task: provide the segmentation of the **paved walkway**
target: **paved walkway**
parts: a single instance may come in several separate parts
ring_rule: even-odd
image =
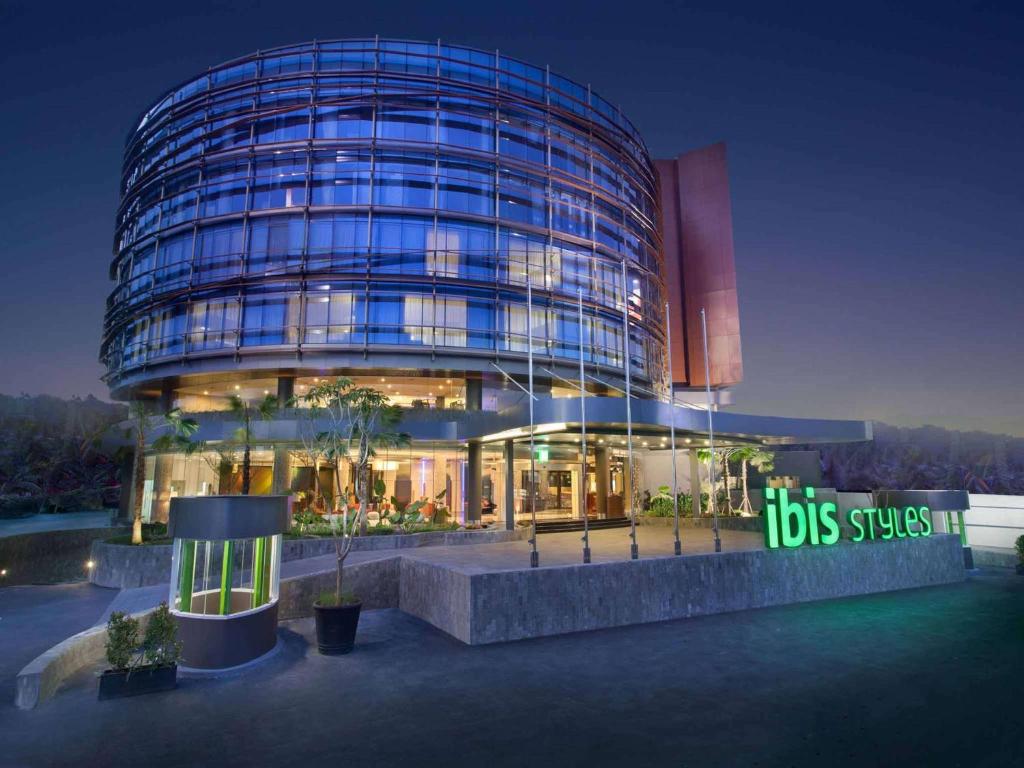
[[[98,703],[92,671],[82,674],[54,699],[33,712],[14,711],[8,704],[0,715],[0,763],[7,765],[117,765],[320,766],[562,766],[788,766],[951,765],[993,767],[1019,764],[1024,750],[1024,731],[1019,727],[1020,671],[1024,666],[1020,619],[1024,612],[1024,577],[978,574],[953,585],[479,647],[468,647],[397,611],[367,611],[361,621],[356,652],[343,658],[316,654],[311,620],[291,621],[281,631],[283,650],[277,657],[245,674],[222,679],[182,680],[177,692]]]
[[[0,537],[51,531],[103,528],[111,527],[111,510],[52,514],[40,514],[25,518],[7,519],[0,519]]]
[[[443,565],[464,573],[529,569],[530,544],[524,540],[492,544],[437,546],[367,552],[353,552],[346,561],[353,564],[400,555]],[[582,563],[582,532],[543,534],[537,538],[541,568]],[[593,531],[589,536],[593,563],[628,560],[630,556],[629,528]],[[674,539],[670,527],[638,527],[637,538],[640,558],[672,556],[674,550]],[[335,559],[332,555],[282,563],[282,578],[321,572],[334,568]],[[761,534],[722,530],[720,534],[723,552],[763,549],[763,538]],[[708,530],[682,531],[683,555],[714,553],[712,532]]]

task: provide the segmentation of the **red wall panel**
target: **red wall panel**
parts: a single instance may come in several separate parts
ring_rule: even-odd
[[[705,385],[700,309],[705,307],[708,327],[708,352],[711,384],[716,387],[736,384],[742,380],[742,362],[738,303],[733,244],[731,206],[725,144],[717,144],[682,154],[675,159],[657,161],[662,207],[662,230],[673,339],[673,382],[682,386],[701,387]]]

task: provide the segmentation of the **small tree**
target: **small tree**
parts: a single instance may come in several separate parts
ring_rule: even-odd
[[[235,433],[235,440],[243,446],[242,479],[242,495],[249,495],[251,480],[251,454],[253,430],[253,425],[256,420],[271,420],[279,408],[277,397],[268,394],[260,403],[251,403],[236,395],[231,397],[231,412],[241,421],[241,425]]]
[[[336,502],[340,507],[340,514],[331,515],[331,530],[335,538],[337,562],[336,586],[334,598],[339,605],[342,601],[343,568],[357,531],[365,531],[367,508],[371,498],[370,466],[377,449],[406,446],[410,438],[396,429],[401,419],[401,410],[392,404],[387,396],[375,389],[357,386],[349,379],[339,378],[333,382],[326,382],[310,389],[300,400],[308,407],[306,423],[311,434],[306,437],[315,448],[312,452],[334,465]],[[342,467],[347,463],[353,476],[357,508],[354,517],[350,517],[343,500]]]

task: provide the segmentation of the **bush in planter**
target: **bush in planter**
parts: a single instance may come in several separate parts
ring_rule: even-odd
[[[115,611],[111,613],[107,626],[106,657],[113,671],[122,672],[128,672],[138,648],[139,620],[125,613]]]
[[[1015,547],[1018,558],[1018,563],[1016,567],[1016,570],[1018,574],[1024,575],[1024,535],[1020,535],[1015,542]]]
[[[99,688],[99,699],[106,699],[123,697],[174,689],[176,685],[177,662],[181,647],[177,637],[177,626],[165,601],[154,611],[147,626],[141,647],[139,643],[139,620],[122,612],[112,612],[107,625],[106,657],[112,667],[101,675]]]

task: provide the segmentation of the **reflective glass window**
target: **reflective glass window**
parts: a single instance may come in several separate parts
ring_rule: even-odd
[[[342,150],[330,152],[315,152],[313,159],[311,202],[313,206],[353,205],[366,205],[369,201],[370,179],[370,165],[369,154]]]
[[[301,109],[260,119],[255,122],[255,141],[261,144],[302,140],[309,139],[309,109]]]
[[[239,300],[234,296],[194,300],[189,309],[189,348],[195,350],[218,349],[228,347],[232,348],[236,345],[239,314]]]
[[[283,153],[257,158],[255,162],[251,206],[253,210],[273,208],[304,206],[306,202],[306,181],[307,157],[305,152]]]
[[[373,120],[373,108],[367,105],[348,106],[333,106],[321,105],[316,108],[315,139],[344,139],[367,138],[371,136]]]
[[[194,267],[198,282],[209,282],[240,274],[244,255],[243,225],[240,221],[210,226],[200,229],[197,244],[197,258]]]
[[[410,153],[393,153],[385,152],[379,154],[375,165],[374,182],[374,202],[379,205],[424,208],[434,208],[434,175],[435,161],[433,156]]]
[[[499,218],[541,227],[547,226],[546,181],[542,178],[502,168],[499,175]]]
[[[433,231],[433,220],[428,218],[397,216],[375,216],[373,222],[371,258],[370,266],[371,272],[415,274],[423,274],[425,270],[425,257],[428,246],[428,238]]]
[[[494,168],[493,164],[452,158],[444,158],[439,162],[438,207],[443,210],[470,213],[483,216],[494,216]]]
[[[247,346],[293,344],[297,342],[301,302],[301,294],[296,291],[273,291],[271,286],[271,291],[255,293],[251,291],[245,296],[242,329],[242,345]]]
[[[305,222],[301,216],[271,216],[251,219],[249,255],[246,268],[248,274],[265,274],[297,269],[301,265],[305,234]]]
[[[368,242],[368,228],[366,214],[346,214],[324,215],[313,215],[309,222],[308,245],[308,270],[329,269],[342,271],[357,270],[365,274]]]

